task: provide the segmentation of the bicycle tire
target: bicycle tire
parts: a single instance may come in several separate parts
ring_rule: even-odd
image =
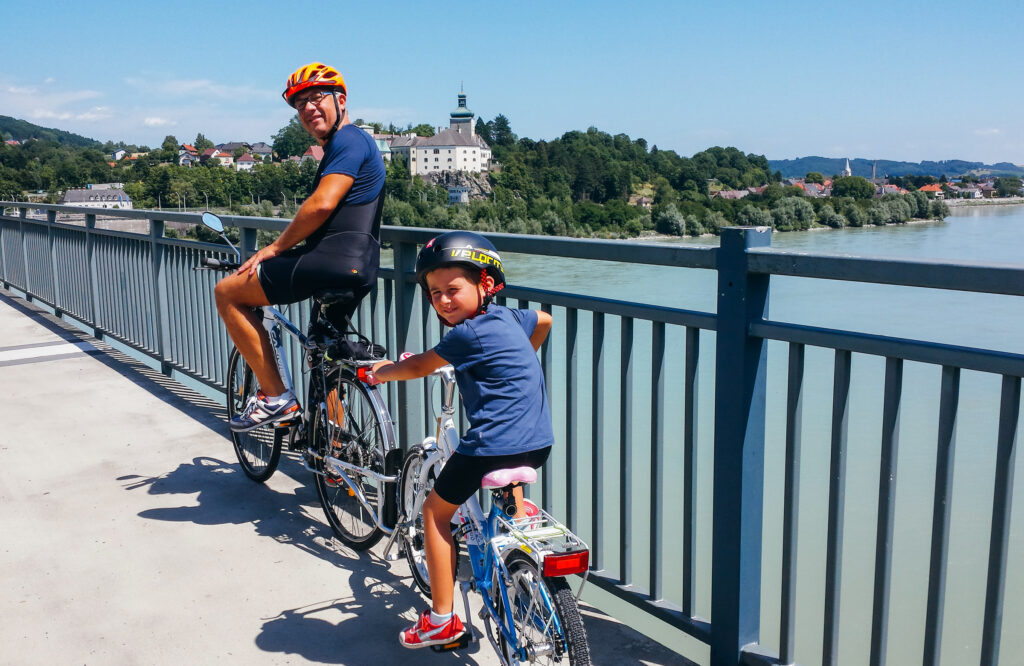
[[[283,438],[275,436],[275,429],[271,424],[245,432],[230,432],[235,453],[244,474],[254,482],[263,483],[273,475],[279,464]],[[228,419],[232,418],[241,412],[249,399],[259,388],[252,370],[237,349],[233,349],[229,357],[227,385],[227,407]]]
[[[313,426],[313,446],[324,456],[332,456],[382,474],[386,473],[386,460],[390,447],[385,439],[382,416],[375,407],[368,388],[347,369],[332,368],[327,375],[328,393],[336,388],[342,408],[341,423],[331,422],[331,414],[317,413]],[[376,544],[383,535],[374,518],[358,499],[355,492],[342,479],[332,479],[328,473],[316,474],[316,484],[318,495],[328,523],[339,540],[354,550],[366,550]],[[350,471],[347,475],[362,492],[377,515],[385,517],[386,496],[389,491],[387,485],[368,475]]]
[[[509,576],[510,586],[508,590],[513,622],[519,639],[527,642],[527,652],[536,656],[530,663],[545,664],[561,663],[567,656],[569,666],[586,666],[591,664],[586,631],[574,596],[564,578],[558,577],[542,577],[534,560],[520,551],[512,550],[504,557]],[[549,622],[550,615],[539,591],[538,585],[545,586],[562,630],[562,636],[556,635],[553,622]],[[499,647],[504,658],[510,664],[519,663],[516,649],[508,643],[503,634],[499,630],[498,637]],[[503,620],[506,612],[498,589],[492,591],[494,604]],[[542,609],[538,615],[534,608]],[[545,649],[550,644],[551,650]]]
[[[403,549],[415,584],[426,597],[431,598],[431,590],[426,562],[423,534],[423,525],[422,512],[417,512],[412,523],[403,533]],[[419,444],[411,447],[404,460],[402,469],[399,496],[400,505],[404,516],[408,519],[413,514],[415,499],[420,490],[417,483],[420,472],[425,456],[423,447]],[[432,472],[428,477],[423,495],[425,499],[433,487],[434,475]]]

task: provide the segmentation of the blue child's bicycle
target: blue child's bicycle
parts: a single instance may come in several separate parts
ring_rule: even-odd
[[[535,481],[536,471],[527,467],[495,472],[484,478],[484,487],[492,490],[492,504],[486,515],[475,495],[454,516],[459,526],[452,531],[459,553],[457,577],[464,603],[467,633],[461,640],[446,646],[434,646],[435,650],[457,649],[477,639],[469,611],[469,591],[480,592],[483,604],[480,614],[487,636],[505,665],[524,663],[567,663],[573,666],[590,664],[589,647],[576,600],[564,576],[588,572],[589,547],[561,523],[539,508],[528,518],[513,520],[516,508],[512,490],[515,484]],[[445,366],[434,373],[443,379],[442,410],[436,435],[411,448],[405,459],[399,483],[399,520],[384,552],[389,552],[393,543],[399,536],[416,584],[429,597],[430,585],[423,545],[421,508],[442,466],[459,441],[453,417],[455,410],[455,381],[452,366]]]

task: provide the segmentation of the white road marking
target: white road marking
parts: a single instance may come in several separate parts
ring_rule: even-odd
[[[0,363],[18,360],[42,358],[53,356],[94,351],[96,347],[84,342],[61,342],[50,346],[40,347],[32,347],[0,351]]]

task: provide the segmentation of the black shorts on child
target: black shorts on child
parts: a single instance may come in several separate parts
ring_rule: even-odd
[[[524,466],[540,468],[550,455],[551,445],[543,448],[530,451],[498,456],[471,456],[454,452],[446,463],[435,483],[434,489],[441,498],[450,504],[461,505],[480,489],[483,477],[490,472],[500,469]]]

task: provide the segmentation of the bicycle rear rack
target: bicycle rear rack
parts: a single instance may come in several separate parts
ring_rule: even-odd
[[[519,548],[541,560],[547,555],[585,550],[589,550],[589,546],[554,517],[538,507],[538,515],[516,520],[498,516],[499,525],[515,543],[510,545]]]

